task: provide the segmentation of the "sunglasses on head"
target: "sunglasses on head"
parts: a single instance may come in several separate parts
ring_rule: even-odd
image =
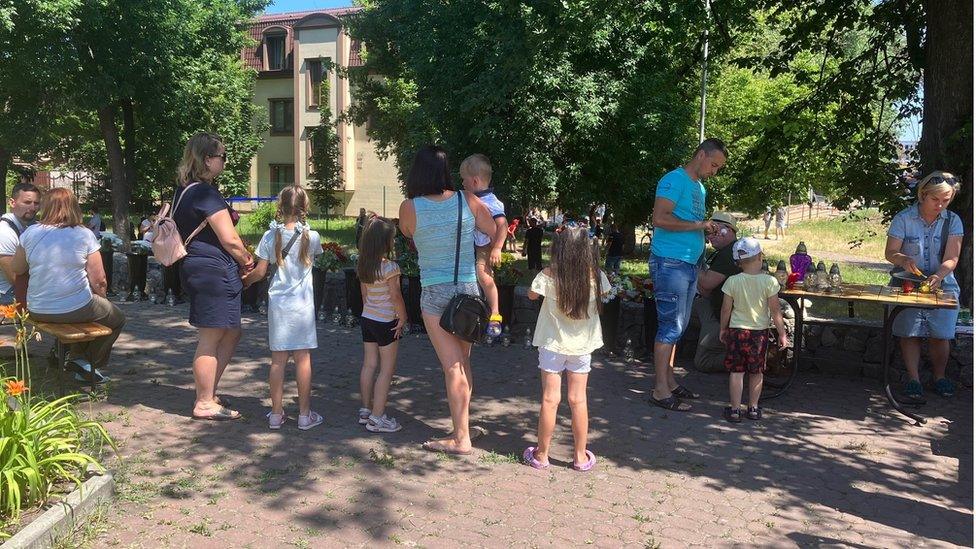
[[[225,151],[224,153],[218,154],[214,154],[208,155],[208,157],[213,158],[219,158],[226,162],[227,158],[227,154]]]
[[[947,178],[940,175],[937,175],[930,178],[924,185],[927,186],[935,184],[939,184],[944,182],[950,185],[954,185],[957,183],[957,179],[954,177],[949,177]]]

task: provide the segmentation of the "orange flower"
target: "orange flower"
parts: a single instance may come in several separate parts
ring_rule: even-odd
[[[19,396],[24,392],[29,391],[29,388],[25,386],[25,382],[20,380],[7,380],[6,383],[6,391],[9,395],[14,397]]]
[[[0,306],[0,314],[3,318],[10,319],[15,318],[17,311],[18,304],[14,303],[15,304]]]

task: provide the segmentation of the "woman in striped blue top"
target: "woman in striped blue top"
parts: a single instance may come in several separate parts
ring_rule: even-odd
[[[469,430],[469,407],[473,385],[470,357],[471,345],[442,329],[439,324],[440,317],[453,296],[460,294],[480,295],[476,277],[473,237],[475,227],[490,235],[494,229],[494,222],[486,206],[474,194],[461,192],[458,198],[453,188],[447,154],[441,147],[427,146],[417,152],[406,182],[407,199],[399,207],[400,230],[406,237],[413,238],[417,249],[422,290],[421,305],[423,320],[444,372],[449,406],[454,430],[448,438],[427,441],[423,446],[425,450],[464,455],[471,453],[472,446]],[[461,200],[461,227],[459,248],[457,240],[458,208],[457,200]],[[457,265],[457,281],[455,285],[455,255],[458,248],[460,255]]]

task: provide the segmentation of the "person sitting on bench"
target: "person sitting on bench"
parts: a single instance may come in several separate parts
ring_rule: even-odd
[[[18,276],[29,271],[30,276],[27,291],[27,307],[31,320],[48,323],[73,323],[96,322],[112,330],[111,334],[71,346],[69,363],[77,368],[76,380],[101,383],[107,379],[98,371],[107,365],[112,348],[125,323],[125,317],[121,310],[106,298],[107,282],[99,251],[100,247],[92,232],[85,227],[77,199],[69,189],[56,188],[47,192],[41,199],[43,216],[40,222],[24,229],[11,267]]]

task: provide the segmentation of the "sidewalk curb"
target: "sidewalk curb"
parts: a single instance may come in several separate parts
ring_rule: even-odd
[[[72,492],[61,502],[55,504],[27,526],[3,544],[3,548],[20,549],[46,549],[54,545],[57,539],[69,533],[92,513],[97,506],[112,499],[114,492],[114,476],[107,471],[103,474],[94,476],[86,481],[77,489]]]

